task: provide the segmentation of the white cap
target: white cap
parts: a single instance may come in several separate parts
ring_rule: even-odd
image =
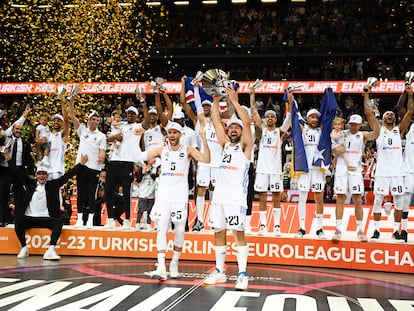
[[[276,118],[276,114],[275,111],[271,110],[267,110],[264,115],[266,118],[266,116],[271,114],[272,115]]]
[[[230,118],[226,123],[226,127],[228,127],[232,124],[237,124],[242,128],[243,128],[243,124],[241,120],[237,118]]]
[[[138,114],[138,109],[132,106],[129,107],[125,110],[128,114],[128,112],[132,112],[136,114],[137,116]]]
[[[98,117],[99,118],[100,117],[97,111],[93,110],[88,116],[88,120],[94,116]]]
[[[202,101],[201,105],[203,106],[204,105],[208,105],[212,106],[212,102],[210,100],[206,99]]]
[[[315,114],[319,117],[321,115],[319,111],[318,110],[313,108],[314,109],[310,109],[307,113],[306,117],[310,117],[308,116]]]
[[[60,114],[56,114],[52,116],[51,119],[51,120],[58,119],[60,119],[63,123],[64,119],[63,116]]]
[[[169,121],[166,127],[167,132],[172,129],[179,131],[181,133],[183,132],[183,128],[179,123],[171,121]]]
[[[155,109],[157,108],[150,108],[148,112],[148,114],[158,114],[157,110]]]
[[[351,123],[362,124],[362,118],[361,116],[357,114],[352,114],[354,115],[351,115],[349,120],[348,123]]]
[[[48,173],[49,168],[46,166],[41,164],[40,163],[38,167],[37,165],[36,172],[36,173],[40,172],[44,172]]]
[[[172,117],[173,121],[175,119],[184,119],[185,117],[184,113],[181,111],[176,111],[177,112],[174,112]]]

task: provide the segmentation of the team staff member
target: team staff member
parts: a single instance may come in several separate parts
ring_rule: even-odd
[[[11,155],[7,151],[5,156],[8,161],[11,173],[27,188],[22,199],[24,206],[23,210],[16,210],[15,227],[16,235],[22,248],[16,258],[22,259],[29,256],[29,252],[25,236],[26,229],[33,228],[48,228],[52,229],[50,245],[43,258],[47,260],[57,260],[61,257],[56,254],[55,247],[61,234],[63,224],[63,220],[60,216],[60,201],[59,196],[60,188],[72,177],[82,172],[88,160],[87,155],[82,155],[78,164],[60,178],[48,181],[48,168],[43,166],[39,166],[36,171],[35,180],[21,170],[17,168],[11,159]]]
[[[143,153],[143,159],[146,160],[161,157],[161,171],[154,206],[151,213],[151,218],[157,221],[157,242],[158,258],[157,269],[148,274],[153,278],[166,281],[167,277],[165,262],[165,255],[167,248],[167,235],[168,225],[171,220],[174,224],[174,247],[172,259],[170,266],[170,278],[179,278],[178,265],[178,261],[183,247],[185,227],[188,211],[188,196],[189,192],[188,181],[188,176],[190,161],[193,159],[200,162],[210,162],[210,153],[205,134],[204,129],[200,130],[203,146],[203,152],[199,151],[194,147],[181,144],[183,129],[181,125],[175,122],[171,122],[167,125],[168,143],[166,146],[153,149]]]
[[[219,96],[214,97],[214,104],[212,112],[212,119],[217,135],[218,140],[223,148],[222,154],[217,177],[217,181],[214,195],[212,199],[209,220],[211,227],[214,228],[215,244],[216,270],[204,280],[204,285],[212,285],[218,283],[225,283],[227,279],[225,274],[224,267],[227,249],[227,239],[226,237],[227,229],[232,229],[235,240],[237,244],[237,259],[239,272],[235,288],[238,290],[246,290],[248,286],[248,279],[246,269],[247,265],[248,249],[245,236],[247,201],[248,172],[250,164],[251,153],[253,146],[253,140],[250,125],[250,119],[247,113],[240,105],[238,99],[238,93],[231,87],[226,89],[229,99],[240,119],[233,117],[227,121],[227,135],[222,126],[219,111]]]
[[[86,214],[86,227],[89,229],[93,228],[93,221],[96,203],[96,196],[98,187],[99,175],[105,162],[106,150],[106,136],[98,130],[98,127],[100,119],[98,114],[96,111],[92,111],[88,116],[87,126],[80,123],[78,118],[75,115],[72,102],[69,100],[69,115],[80,139],[76,161],[76,163],[79,163],[83,154],[87,154],[89,159],[87,165],[87,169],[83,170],[78,176],[77,181],[77,187],[78,191],[77,202],[78,214],[77,221],[74,226],[76,228],[82,228],[84,224],[84,211]]]

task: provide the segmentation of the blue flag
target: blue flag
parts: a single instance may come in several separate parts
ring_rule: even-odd
[[[313,165],[318,166],[325,170],[328,169],[331,163],[331,138],[330,134],[332,130],[332,124],[335,117],[336,113],[338,107],[336,99],[334,94],[332,88],[327,88],[324,93],[320,110],[321,114],[319,118],[319,123],[322,128],[322,130],[318,146],[318,152],[315,156],[313,160]]]
[[[297,102],[294,100],[292,110],[292,127],[291,132],[292,130],[293,152],[292,156],[293,162],[293,177],[297,177],[297,174],[308,172],[309,170],[307,162],[306,154],[302,137],[301,125],[305,124],[305,121],[299,111]],[[287,95],[288,89],[286,89],[284,95],[283,102],[287,102]]]
[[[194,86],[190,83],[192,82],[194,78],[192,77],[187,77],[185,81],[185,92],[186,102],[191,105],[192,108],[195,113],[196,109],[194,101]],[[206,94],[206,93],[201,86],[199,86],[199,90],[201,101],[202,102],[205,100],[213,101],[212,97]]]

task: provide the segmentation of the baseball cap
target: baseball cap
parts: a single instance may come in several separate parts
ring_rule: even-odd
[[[173,119],[184,119],[185,117],[184,113],[181,111],[176,111],[178,112],[174,112],[172,118]]]
[[[348,123],[352,123],[361,124],[362,122],[362,118],[361,116],[357,114],[354,114],[350,116]]]
[[[272,116],[276,117],[276,115],[275,111],[271,110],[267,110],[264,115],[266,117],[268,115],[274,115]]]
[[[51,119],[51,120],[58,119],[62,121],[64,121],[64,119],[62,115],[60,114],[56,114],[52,116]]]
[[[237,124],[242,128],[243,128],[243,124],[241,120],[237,118],[233,118],[229,119],[226,123],[226,127],[228,127],[232,124]]]
[[[311,109],[307,112],[306,117],[310,117],[308,116],[315,114],[319,117],[321,115],[319,111],[316,109],[313,108]]]
[[[158,114],[157,110],[155,109],[157,108],[150,108],[148,112],[148,114]]]
[[[39,164],[39,166],[37,166],[36,171],[36,173],[43,172],[49,173],[48,172],[48,167],[42,164]]]
[[[204,105],[208,105],[212,106],[212,102],[210,100],[206,99],[202,101],[201,105],[203,106]]]
[[[124,111],[128,113],[128,112],[132,112],[137,115],[138,115],[138,109],[132,106],[129,107]]]
[[[172,129],[174,129],[180,132],[181,133],[183,132],[183,128],[180,124],[176,122],[171,121],[169,122],[168,123],[166,127],[167,132],[168,131]]]

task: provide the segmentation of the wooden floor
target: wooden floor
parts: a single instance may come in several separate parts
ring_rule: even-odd
[[[237,274],[237,264],[227,264],[226,271],[229,278],[226,283],[208,287],[202,284],[202,279],[214,270],[214,263],[198,261],[180,261],[180,279],[160,282],[146,277],[145,272],[155,269],[155,260],[105,257],[84,257],[64,256],[58,261],[46,261],[39,255],[32,255],[23,260],[18,260],[15,255],[0,255],[1,264],[0,277],[0,310],[149,310],[276,310],[285,311],[296,310],[300,311],[327,310],[341,311],[358,310],[396,310],[400,311],[414,310],[414,277],[410,274],[388,273],[364,271],[252,264],[248,265],[249,279],[249,289],[243,292],[233,290]]]

